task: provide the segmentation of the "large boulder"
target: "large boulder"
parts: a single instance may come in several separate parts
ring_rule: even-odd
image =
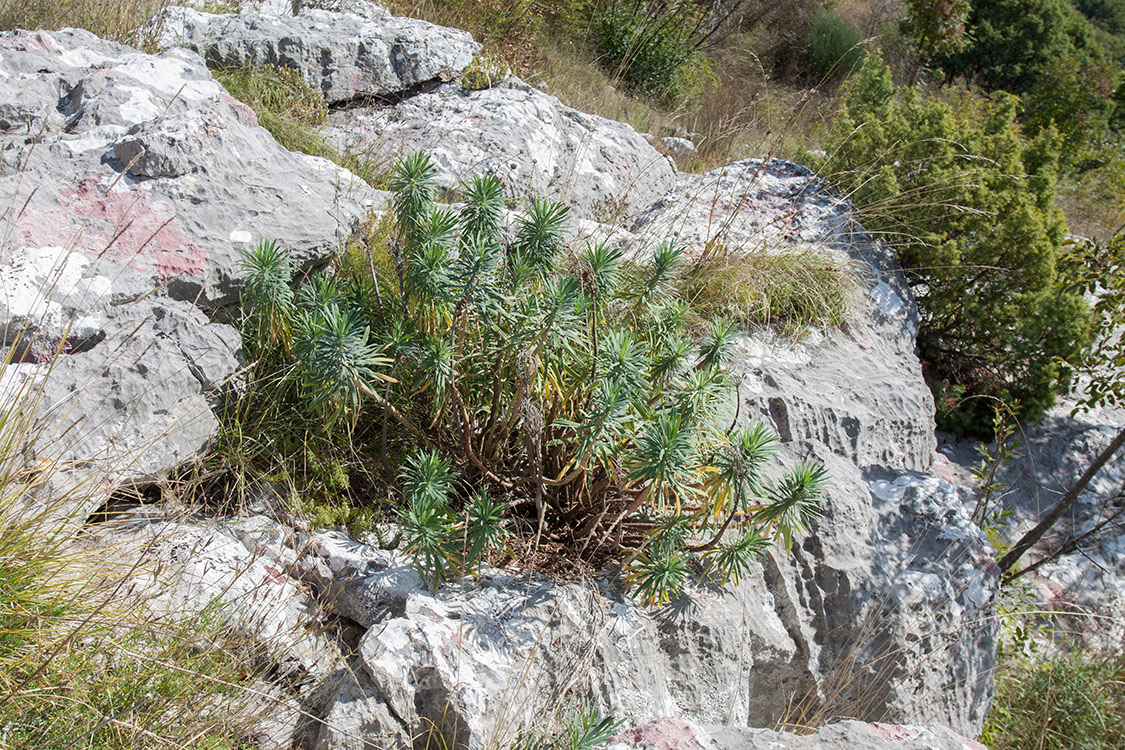
[[[278,239],[304,268],[327,260],[376,195],[353,175],[326,161],[286,151],[257,122],[254,114],[216,83],[199,57],[182,49],[151,56],[78,30],[0,33],[0,221],[5,227],[0,262],[3,291],[0,330],[15,356],[3,371],[5,402],[19,405],[24,459],[40,468],[38,501],[56,504],[58,513],[80,520],[123,483],[148,482],[200,454],[216,431],[221,388],[241,367],[239,335],[231,327],[210,321],[204,313],[234,300],[241,252],[262,237]]]
[[[452,189],[474,174],[489,173],[499,176],[510,194],[522,198],[536,197],[562,201],[573,209],[577,217],[613,222],[636,214],[674,185],[675,168],[630,126],[565,107],[558,99],[514,79],[496,87],[470,91],[452,83],[406,99],[396,105],[352,108],[333,113],[324,136],[341,148],[387,163],[400,154],[422,150],[430,154],[437,168],[440,185]]]
[[[676,185],[639,217],[632,228],[639,244],[651,245],[669,238],[694,256],[707,250],[737,253],[774,253],[798,250],[822,254],[839,266],[852,269],[857,285],[844,326],[816,328],[797,336],[782,336],[771,330],[750,331],[739,343],[732,367],[740,382],[741,416],[762,419],[774,426],[784,440],[816,440],[861,466],[885,466],[925,471],[930,467],[936,445],[933,427],[933,401],[913,348],[919,323],[917,306],[892,251],[873,241],[857,224],[850,203],[831,190],[803,166],[779,160],[745,160],[702,175],[680,175]]]
[[[823,453],[834,479],[820,527],[789,555],[772,550],[740,585],[725,589],[711,582],[700,583],[666,610],[653,612],[636,604],[610,578],[595,584],[565,584],[494,571],[433,592],[403,558],[330,532],[316,537],[313,556],[297,563],[298,574],[315,585],[329,610],[369,628],[358,646],[363,681],[371,685],[366,711],[356,710],[356,686],[348,683],[334,725],[348,715],[396,717],[380,731],[410,736],[433,731],[450,747],[479,748],[498,738],[504,742],[557,707],[590,696],[603,709],[637,723],[667,715],[707,724],[771,726],[782,718],[857,716],[907,722],[939,722],[971,735],[979,730],[990,701],[997,623],[990,613],[998,579],[990,548],[962,512],[954,488],[936,478],[911,472],[882,472],[864,476],[848,462]]]
[[[427,83],[451,79],[471,63],[480,46],[468,32],[442,27],[416,19],[393,17],[382,8],[368,4],[363,15],[310,8],[291,16],[270,13],[210,14],[183,7],[171,7],[158,14],[152,23],[160,30],[159,43],[162,47],[182,46],[200,53],[212,67],[238,67],[250,64],[294,67],[331,105],[359,98],[400,96]]]

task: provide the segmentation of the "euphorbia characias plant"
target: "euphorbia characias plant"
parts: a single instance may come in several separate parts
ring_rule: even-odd
[[[405,499],[400,514],[408,549],[436,586],[453,572],[467,571],[515,544],[522,528],[523,549],[549,549],[572,560],[621,561],[639,599],[660,604],[679,594],[690,578],[692,557],[702,572],[735,583],[775,539],[787,548],[819,518],[817,502],[826,477],[822,466],[802,462],[771,482],[763,476],[777,438],[761,424],[726,430],[716,419],[733,391],[726,368],[738,336],[734,323],[721,319],[694,326],[689,301],[677,296],[675,281],[686,259],[680,248],[666,242],[638,261],[607,242],[572,248],[565,243],[567,207],[534,198],[508,221],[503,185],[495,176],[477,176],[462,185],[460,208],[438,206],[434,166],[425,154],[400,159],[392,174],[394,233],[371,278],[305,282],[293,302],[280,290],[261,292],[262,278],[288,282],[286,272],[263,272],[248,258],[247,301],[252,314],[266,319],[272,336],[292,335],[296,372],[310,408],[354,424],[365,411],[389,433],[388,444],[406,458],[397,476]]]

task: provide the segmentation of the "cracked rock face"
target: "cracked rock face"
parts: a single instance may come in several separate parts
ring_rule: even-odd
[[[684,597],[658,613],[637,605],[613,583],[562,584],[495,571],[431,592],[403,558],[329,532],[316,537],[314,555],[297,562],[297,570],[320,570],[317,585],[328,610],[352,618],[369,629],[360,642],[356,668],[369,688],[366,702],[358,700],[359,683],[343,685],[330,713],[337,718],[332,731],[357,731],[377,713],[395,718],[380,730],[389,736],[434,732],[450,747],[479,748],[514,740],[519,727],[588,695],[602,708],[638,724],[667,715],[710,725],[772,726],[794,702],[805,699],[809,713],[858,711],[871,719],[943,723],[969,735],[979,730],[989,703],[998,624],[991,613],[998,575],[984,537],[965,517],[952,486],[932,476],[897,470],[864,475],[843,459],[820,452],[833,478],[821,527],[788,555],[772,550],[740,585],[726,589],[708,582],[691,587]],[[340,726],[349,714],[358,717],[356,727]]]
[[[311,8],[292,16],[253,12],[215,15],[181,7],[168,8],[154,19],[161,31],[159,43],[162,47],[182,46],[200,53],[212,67],[235,67],[247,65],[267,65],[292,67],[332,105],[365,97],[384,97],[400,95],[430,82],[450,80],[468,66],[480,48],[468,32],[442,27],[416,19],[393,17],[380,7],[368,5],[369,10],[362,15]]]
[[[892,252],[872,240],[857,223],[849,203],[827,188],[806,167],[778,160],[746,160],[701,175],[681,174],[673,187],[643,213],[632,226],[636,246],[648,248],[664,240],[676,241],[692,256],[713,245],[735,253],[772,253],[799,250],[820,254],[853,271],[857,282],[843,327],[814,329],[796,338],[759,330],[750,332],[739,341],[731,366],[735,377],[741,379],[739,418],[764,420],[785,440],[814,440],[863,467],[882,466],[929,471],[936,445],[933,428],[933,399],[913,350],[918,323],[918,309]]]
[[[235,329],[209,321],[204,312],[233,301],[241,252],[262,237],[278,239],[304,268],[326,260],[375,195],[353,175],[325,161],[287,152],[257,123],[253,112],[230,97],[195,54],[179,49],[153,56],[101,40],[84,31],[0,33],[0,218],[6,232],[0,252],[0,329],[17,360],[5,369],[5,398],[12,398],[21,384],[45,382],[42,393],[27,438],[32,459],[53,464],[39,500],[60,504],[57,512],[82,517],[120,484],[150,481],[199,454],[217,430],[218,391],[240,367],[240,339]],[[81,487],[83,501],[67,495]]]
[[[269,553],[284,549],[276,543],[264,549],[255,543],[279,531],[277,525],[261,517],[242,519],[219,527],[158,509],[139,508],[116,518],[106,527],[93,531],[112,544],[116,554],[114,563],[129,571],[130,588],[153,614],[179,620],[211,614],[269,647],[278,663],[290,679],[309,687],[329,677],[343,662],[335,642],[324,634],[317,605],[299,582],[287,575],[285,563]]]
[[[560,201],[571,207],[574,217],[612,222],[632,216],[649,205],[675,184],[675,168],[630,126],[566,107],[556,98],[514,79],[496,87],[470,92],[453,83],[409,98],[393,106],[362,107],[335,112],[324,135],[338,146],[389,164],[397,155],[423,150],[433,158],[441,187],[454,189],[473,175],[488,173],[499,177],[510,195],[525,199],[535,197]]]

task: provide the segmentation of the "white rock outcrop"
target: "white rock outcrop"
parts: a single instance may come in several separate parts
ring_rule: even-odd
[[[1075,636],[1082,642],[1109,653],[1125,648],[1125,522],[1125,451],[1120,450],[1098,472],[1074,505],[1020,562],[1020,567],[1034,564],[1073,539],[1080,540],[1076,548],[1051,560],[1026,576],[1044,611],[1059,613],[1051,625],[1057,638]],[[1049,411],[1040,424],[1024,425],[1010,438],[1015,457],[999,467],[995,479],[1004,485],[991,502],[1011,513],[997,529],[1011,544],[1038,522],[1062,497],[1125,426],[1125,409],[1103,408],[1071,416],[1072,402],[1066,401]],[[981,462],[976,440],[957,440],[951,435],[941,435],[940,446],[948,476],[960,485],[968,513],[974,511],[981,493],[971,471]]]
[[[738,344],[739,420],[764,419],[779,430],[787,458],[812,457],[827,465],[831,479],[821,522],[787,554],[775,549],[735,588],[699,581],[672,606],[654,613],[634,604],[610,570],[594,583],[559,583],[513,571],[489,571],[433,592],[402,558],[334,532],[303,536],[268,518],[211,520],[135,514],[98,530],[106,544],[120,543],[144,569],[167,575],[150,601],[171,614],[246,606],[242,624],[265,642],[281,638],[284,653],[309,676],[287,725],[318,748],[406,746],[422,737],[473,750],[505,742],[564,702],[586,698],[636,725],[663,720],[697,723],[729,745],[773,740],[714,727],[774,724],[797,700],[811,713],[949,726],[965,735],[979,729],[991,697],[997,630],[993,604],[998,582],[992,551],[962,509],[954,487],[933,475],[933,405],[913,349],[918,313],[895,259],[857,227],[849,205],[797,164],[748,160],[705,175],[684,175],[628,126],[581,113],[517,80],[473,93],[439,81],[476,51],[468,35],[366,11],[364,16],[309,10],[294,16],[249,13],[218,17],[174,9],[183,37],[216,63],[272,62],[295,66],[333,102],[380,95],[396,101],[334,112],[328,135],[342,146],[389,156],[416,149],[431,151],[445,187],[484,170],[499,175],[513,195],[557,199],[571,205],[585,232],[599,232],[636,251],[670,238],[694,254],[717,242],[733,252],[808,249],[854,267],[859,283],[846,322],[793,340],[765,331],[748,331]],[[26,446],[31,465],[56,464],[71,487],[98,484],[68,511],[81,519],[124,484],[144,484],[200,454],[217,429],[216,410],[241,363],[237,332],[205,315],[234,300],[240,252],[260,237],[276,238],[306,268],[324,261],[362,215],[386,201],[343,168],[282,149],[211,77],[201,57],[181,48],[151,56],[74,31],[0,33],[0,208],[11,231],[0,258],[0,329],[20,360],[3,370],[8,384],[33,383],[50,371],[35,414],[49,437]],[[800,744],[871,733],[860,723]],[[44,485],[39,500],[78,496]]]
[[[427,83],[452,79],[471,63],[480,46],[467,32],[438,26],[417,19],[394,17],[380,7],[367,4],[363,15],[312,8],[302,9],[296,16],[267,13],[210,14],[183,7],[166,8],[152,22],[160,31],[158,44],[163,47],[185,47],[201,54],[212,67],[238,67],[248,65],[269,65],[295,68],[331,105],[365,97],[399,96]]]
[[[483,172],[499,176],[509,193],[518,198],[535,197],[560,201],[570,206],[576,217],[614,223],[647,207],[675,184],[676,172],[671,163],[628,125],[578,111],[561,104],[557,99],[515,79],[493,87],[470,92],[453,83],[406,99],[396,105],[352,108],[333,113],[324,134],[339,147],[385,164],[401,154],[422,150],[432,155],[442,187],[456,189],[463,180]]]
[[[514,741],[519,730],[559,707],[591,697],[600,708],[639,723],[668,715],[702,724],[772,726],[798,701],[811,714],[838,716],[861,705],[864,716],[914,723],[935,722],[975,735],[989,705],[998,623],[991,613],[997,575],[989,546],[961,510],[955,489],[939,479],[907,471],[863,475],[844,461],[823,454],[834,478],[823,523],[789,556],[773,550],[738,587],[699,584],[665,610],[653,612],[634,603],[612,580],[590,584],[561,584],[497,570],[432,592],[403,558],[329,532],[316,537],[311,555],[295,567],[318,588],[328,609],[368,627],[356,657],[370,703],[396,719],[383,730],[390,734],[436,733],[449,746],[477,748]],[[354,706],[357,684],[350,681],[337,702]],[[347,713],[338,709],[336,729]]]
[[[986,750],[985,746],[940,726],[905,726],[876,722],[845,721],[821,727],[811,734],[801,735],[768,730],[737,727],[702,727],[686,721],[665,718],[619,733],[607,746],[607,750],[835,750],[843,748],[850,750]]]
[[[376,195],[353,175],[324,160],[288,152],[257,124],[255,114],[216,83],[199,57],[182,49],[151,55],[98,39],[84,30],[0,33],[0,225],[5,226],[0,258],[0,329],[16,360],[4,368],[4,399],[18,398],[26,385],[44,382],[34,401],[23,402],[28,456],[54,466],[37,499],[57,505],[57,512],[79,522],[122,484],[150,482],[201,453],[219,427],[214,412],[224,387],[240,368],[240,337],[232,327],[209,321],[204,313],[233,300],[241,252],[262,237],[281,239],[301,267],[325,262]]]

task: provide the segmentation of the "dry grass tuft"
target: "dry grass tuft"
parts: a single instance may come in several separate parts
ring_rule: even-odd
[[[799,247],[777,251],[734,252],[719,248],[711,248],[697,260],[681,282],[683,295],[692,301],[694,309],[705,319],[728,316],[750,327],[779,326],[799,329],[814,326],[837,326],[843,323],[851,296],[858,287],[858,278],[850,267],[815,249]]]
[[[159,10],[174,3],[170,0],[0,0],[0,31],[19,29],[46,29],[50,30],[72,27],[85,29],[102,38],[142,48],[150,48],[154,40],[153,30],[144,28],[149,19]]]

